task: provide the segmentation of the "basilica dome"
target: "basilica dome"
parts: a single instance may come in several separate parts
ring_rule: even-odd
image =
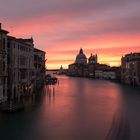
[[[76,57],[76,63],[81,64],[87,64],[87,60],[86,56],[83,52],[83,49],[80,49],[79,53]]]

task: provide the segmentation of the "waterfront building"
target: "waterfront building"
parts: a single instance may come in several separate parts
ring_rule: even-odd
[[[122,57],[121,62],[121,81],[126,84],[133,85],[139,85],[140,87],[140,53],[129,53],[131,54],[126,54],[126,55]]]
[[[67,70],[63,68],[62,64],[58,72],[58,75],[66,74],[67,72]]]
[[[104,79],[104,75],[105,73],[104,72],[109,70],[110,68],[111,67],[105,64],[101,64],[97,63],[95,67],[96,67],[95,72],[95,78],[98,79]]]
[[[95,78],[97,79],[101,79],[112,80],[116,80],[116,75],[115,71],[107,70],[101,70],[97,69],[99,70],[95,70]]]
[[[2,29],[1,24],[0,22],[0,103],[3,102],[7,101],[7,99],[20,99],[20,96],[25,95],[31,95],[36,87],[39,86],[38,82],[39,80],[39,83],[44,84],[45,72],[45,52],[38,49],[34,49],[34,45],[33,38],[26,39],[18,38],[10,36],[7,36],[8,32],[8,31]]]
[[[115,78],[116,76],[115,80],[119,82],[121,82],[121,66],[113,66],[115,67],[111,67],[110,70],[111,71],[115,73]]]
[[[83,51],[83,49],[81,48],[77,56],[76,57],[75,63],[69,65],[68,72],[68,74],[72,76],[85,77],[89,77],[89,76],[93,77],[95,72],[94,73],[95,69],[95,65],[97,62],[97,55],[91,55],[87,63],[87,58]]]
[[[97,62],[96,67],[95,74],[95,78],[100,79],[104,79],[111,80],[120,81],[121,73],[121,68],[119,67],[111,67],[105,64],[98,64]]]
[[[91,55],[88,60],[88,64],[96,64],[97,62],[97,58],[98,60],[97,54],[95,55],[94,56],[91,52]]]
[[[17,38],[9,36],[8,39],[8,85],[9,85],[8,89],[9,93],[9,97],[10,99],[14,99],[18,98],[22,95],[26,95],[32,93],[33,91],[35,78],[34,75],[34,47],[33,40],[32,38],[28,39],[25,39]]]
[[[98,57],[96,53],[95,55],[91,54],[91,55],[88,59],[88,63],[87,60],[86,55],[84,53],[82,49],[80,49],[79,53],[76,57],[75,63],[69,65],[68,70],[68,75],[73,76],[81,77],[85,77],[101,79],[107,79],[120,81],[121,74],[120,74],[121,72],[120,67],[111,67],[105,64],[102,64],[98,63]]]
[[[77,66],[74,62],[73,64],[69,64],[68,69],[68,75],[72,76],[76,76],[77,74],[78,67]]]
[[[110,80],[115,80],[116,79],[116,75],[115,71],[108,70],[104,70],[106,71],[103,71],[103,79]]]
[[[96,77],[95,76],[95,70],[97,62],[97,54],[95,55],[91,54],[91,55],[88,60],[88,76],[92,78]]]
[[[98,69],[96,70],[95,71],[95,78],[98,79],[103,79],[103,71]]]
[[[0,22],[0,103],[3,102],[7,101],[7,75],[8,77],[7,68],[7,37],[8,31],[2,29],[1,24]]]
[[[34,48],[34,65],[35,71],[34,69],[35,79],[36,79],[35,82],[35,89],[38,88],[39,88],[44,84],[45,76],[46,69],[45,66],[45,54],[47,54],[43,51],[36,48]]]
[[[69,75],[74,76],[82,77],[87,75],[87,59],[85,54],[84,53],[82,47],[76,57],[75,62],[75,63],[69,65],[68,72]]]

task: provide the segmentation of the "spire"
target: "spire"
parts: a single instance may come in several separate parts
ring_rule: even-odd
[[[63,70],[63,68],[61,64],[60,70]]]
[[[83,54],[83,49],[81,48],[79,53],[82,54]]]

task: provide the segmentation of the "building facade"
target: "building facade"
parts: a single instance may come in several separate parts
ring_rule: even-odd
[[[33,40],[32,38],[28,39],[24,39],[18,38],[20,39],[13,37],[9,36],[8,39],[8,77],[8,85],[9,85],[8,89],[9,93],[9,97],[10,99],[14,99],[18,98],[23,95],[29,94],[33,92],[35,78],[34,75],[34,47]]]
[[[35,88],[39,88],[43,85],[45,78],[45,74],[46,70],[45,65],[45,54],[47,54],[43,51],[36,48],[34,48],[34,65],[35,71],[34,69],[35,79],[36,79],[35,82]]]
[[[97,63],[97,54],[95,55],[91,54],[91,55],[88,60],[88,73],[89,77],[94,78],[95,76],[95,71]]]
[[[109,71],[104,70],[106,71],[103,71],[103,79],[110,80],[115,80],[116,79],[116,75],[115,71],[107,70]]]
[[[1,24],[0,22],[0,103],[3,102],[7,101],[7,75],[8,77],[7,68],[7,37],[8,31],[2,29]]]
[[[109,70],[110,68],[111,67],[105,64],[101,64],[97,63],[95,67],[96,67],[95,72],[95,78],[98,79],[104,79],[104,72]]]
[[[140,53],[129,53],[131,54],[126,54],[126,55],[122,57],[121,62],[121,81],[126,84],[132,85],[136,85],[140,86]]]
[[[95,70],[95,78],[98,79],[103,79],[103,71],[98,69],[99,70]]]

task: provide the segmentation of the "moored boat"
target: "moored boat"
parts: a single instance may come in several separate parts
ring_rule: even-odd
[[[45,81],[47,85],[56,84],[58,80],[56,77],[52,77],[51,75],[46,75],[45,80]]]

